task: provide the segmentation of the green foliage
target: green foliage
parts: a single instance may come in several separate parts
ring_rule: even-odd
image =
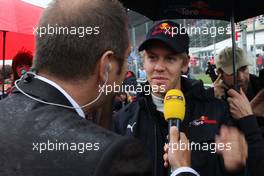
[[[211,78],[207,75],[205,74],[197,74],[193,76],[198,80],[200,79],[201,80],[205,83],[203,84],[212,84]]]

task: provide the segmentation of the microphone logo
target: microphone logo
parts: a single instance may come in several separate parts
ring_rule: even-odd
[[[183,121],[185,114],[185,98],[181,90],[176,89],[172,89],[167,92],[165,97],[164,100],[164,118],[167,120],[171,119],[175,119],[176,118],[181,120],[182,121]]]
[[[184,97],[183,96],[173,95],[169,95],[171,96],[167,96],[166,99],[167,100],[177,100],[184,101]]]

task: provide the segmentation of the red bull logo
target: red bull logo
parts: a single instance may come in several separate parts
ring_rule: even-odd
[[[166,31],[171,28],[170,24],[166,23],[163,23],[159,25],[160,26],[155,27],[154,32],[153,30],[152,35],[156,35],[162,33],[166,34]]]

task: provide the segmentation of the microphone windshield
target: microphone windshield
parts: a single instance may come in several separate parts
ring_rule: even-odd
[[[176,89],[172,89],[167,92],[165,97],[164,100],[164,116],[166,121],[168,121],[170,119],[179,119],[182,121],[183,121],[185,114],[185,99],[183,94],[181,90]]]

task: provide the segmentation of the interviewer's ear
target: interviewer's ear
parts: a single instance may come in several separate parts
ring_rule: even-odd
[[[99,76],[101,80],[105,80],[106,79],[106,75],[110,73],[112,68],[112,64],[111,62],[113,59],[114,55],[113,51],[112,51],[109,50],[105,52],[101,57],[99,63]]]

